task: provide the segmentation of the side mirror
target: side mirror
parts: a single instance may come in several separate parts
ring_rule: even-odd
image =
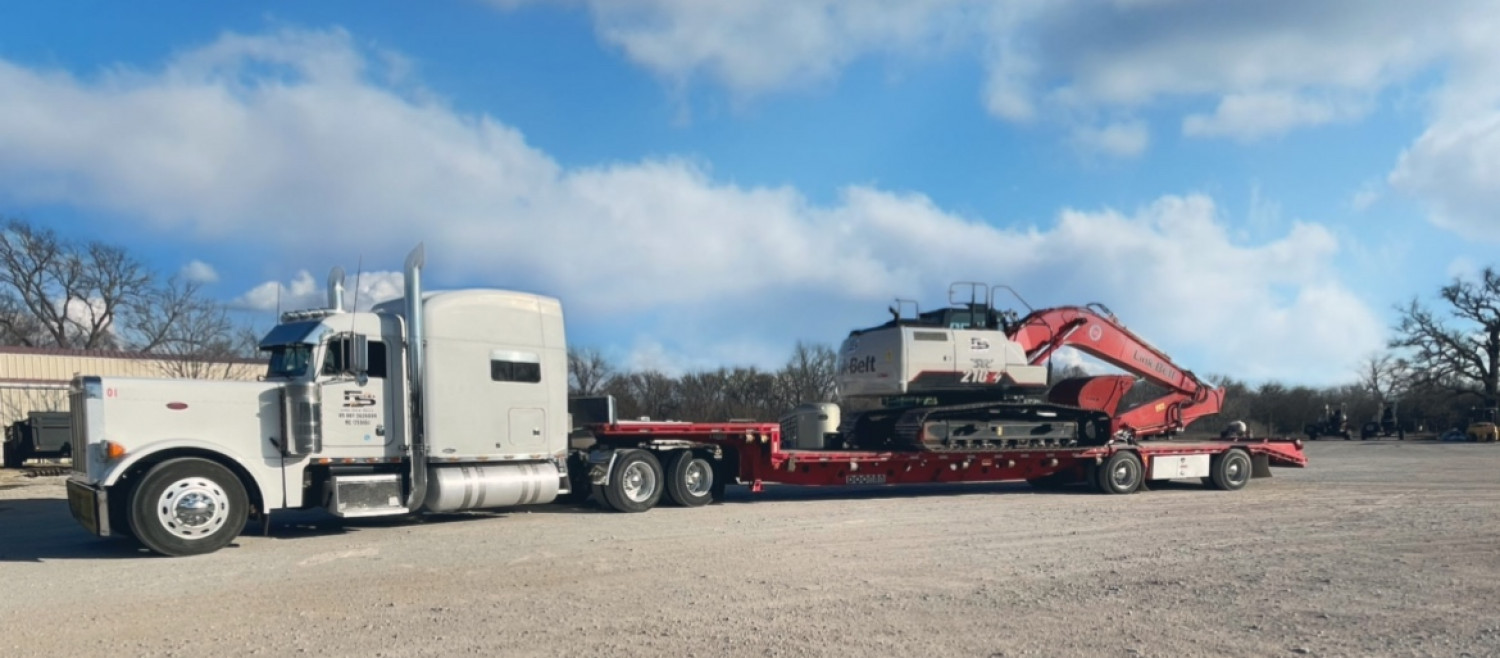
[[[368,337],[362,334],[355,334],[351,336],[349,361],[348,366],[351,372],[358,377],[366,376],[369,369],[369,360]]]

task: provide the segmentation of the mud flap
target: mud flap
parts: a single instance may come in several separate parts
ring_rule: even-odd
[[[1252,478],[1264,478],[1272,476],[1269,460],[1269,455],[1263,453],[1252,455]]]
[[[592,484],[603,486],[609,484],[609,477],[618,454],[618,450],[596,450],[589,453],[588,458],[589,472],[589,480]]]

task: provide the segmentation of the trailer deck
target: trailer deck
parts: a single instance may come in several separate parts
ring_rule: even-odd
[[[595,441],[608,450],[633,448],[660,451],[690,449],[712,452],[720,465],[719,475],[734,478],[759,493],[767,483],[815,486],[1024,481],[1040,485],[1092,480],[1093,469],[1116,463],[1115,454],[1125,452],[1135,456],[1140,466],[1138,481],[1211,477],[1210,468],[1216,459],[1238,448],[1249,457],[1250,476],[1266,477],[1271,466],[1304,467],[1307,462],[1300,439],[1222,439],[1199,441],[1147,440],[1088,447],[1048,447],[1037,449],[989,451],[874,451],[793,449],[782,446],[780,425],[769,423],[715,423],[619,422],[594,426]]]

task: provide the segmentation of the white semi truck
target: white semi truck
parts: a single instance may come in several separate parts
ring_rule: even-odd
[[[286,313],[259,345],[270,357],[266,376],[260,382],[219,382],[103,377],[77,377],[70,392],[76,456],[68,487],[72,515],[97,535],[129,534],[157,553],[182,555],[212,552],[232,541],[251,516],[262,519],[277,509],[321,507],[338,516],[355,517],[453,511],[545,503],[570,490],[566,465],[568,438],[566,351],[561,307],[557,299],[499,290],[468,290],[422,294],[423,251],[420,245],[406,261],[406,297],[362,313],[343,310],[343,272],[336,269],[329,279],[329,308]]]
[[[765,483],[844,486],[1024,480],[1043,488],[1083,481],[1102,493],[1131,494],[1153,479],[1200,478],[1210,487],[1233,490],[1279,466],[1305,466],[1300,440],[1153,442],[1138,439],[1181,429],[1192,418],[1217,409],[1223,395],[1175,367],[1108,316],[1077,308],[1041,310],[1018,322],[999,322],[988,300],[852,332],[841,351],[840,385],[847,395],[893,396],[890,400],[936,400],[852,415],[842,422],[834,404],[804,404],[780,423],[618,422],[608,404],[591,425],[591,444],[572,449],[562,305],[554,298],[497,289],[422,293],[424,253],[420,244],[407,258],[405,297],[362,312],[344,310],[343,271],[335,269],[329,280],[329,308],[286,313],[259,345],[270,356],[266,376],[256,383],[79,376],[70,393],[72,472],[67,484],[70,511],[95,535],[130,535],[154,552],[176,556],[213,552],[229,543],[255,518],[265,531],[275,510],[321,508],[340,517],[396,516],[551,503],[562,495],[592,495],[609,509],[644,512],[664,499],[689,508],[721,498],[726,484],[741,481],[759,493]],[[1115,407],[1126,383],[1111,375],[1053,389],[1050,403],[1010,398],[1037,386],[1027,378],[1056,346],[1072,344],[1168,386],[1168,397],[1116,415]]]

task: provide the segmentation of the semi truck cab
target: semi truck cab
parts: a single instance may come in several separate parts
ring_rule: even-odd
[[[424,258],[421,245],[407,258],[407,295],[360,313],[343,309],[343,272],[336,268],[329,278],[329,308],[290,312],[259,343],[269,362],[260,382],[78,377],[71,390],[73,472],[68,481],[70,509],[78,521],[97,535],[129,534],[156,552],[175,556],[210,552],[230,543],[252,516],[266,522],[273,510],[321,507],[341,517],[441,512],[547,503],[569,490],[567,471],[568,432],[566,351],[561,304],[549,297],[498,289],[423,293],[419,280]]]

